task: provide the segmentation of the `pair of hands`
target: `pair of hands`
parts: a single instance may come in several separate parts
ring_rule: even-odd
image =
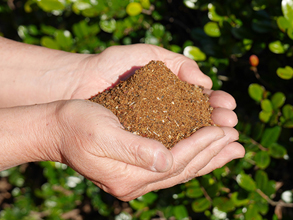
[[[131,200],[154,190],[170,187],[208,173],[234,159],[243,157],[244,149],[239,143],[235,142],[238,138],[238,132],[233,128],[237,123],[237,116],[232,110],[237,106],[232,96],[222,91],[211,91],[212,83],[210,79],[200,71],[196,63],[182,55],[177,54],[156,46],[146,45],[132,45],[130,46],[115,46],[107,49],[99,55],[91,55],[82,60],[79,64],[79,71],[76,71],[77,83],[74,88],[70,88],[71,99],[79,99],[60,102],[56,115],[57,121],[61,125],[64,137],[59,149],[62,161],[90,180],[105,191],[124,201]],[[151,60],[161,60],[182,80],[205,87],[205,93],[209,94],[211,105],[214,109],[212,116],[213,121],[221,127],[204,127],[190,137],[181,141],[170,150],[166,149],[162,144],[157,141],[135,135],[127,131],[123,130],[118,120],[114,114],[100,105],[80,99],[86,99],[110,87],[118,80],[121,73],[129,74],[135,70],[128,70],[132,67],[138,68],[148,63]]]
[[[238,138],[238,132],[233,128],[237,123],[237,117],[233,111],[236,106],[235,101],[230,95],[222,91],[211,91],[212,83],[210,79],[200,71],[196,63],[182,55],[171,52],[160,47],[144,44],[110,47],[100,54],[92,55],[68,53],[35,46],[18,43],[0,37],[0,81],[4,86],[0,87],[0,97],[1,101],[0,116],[1,121],[0,132],[0,171],[19,164],[32,161],[52,160],[65,163],[106,191],[122,200],[127,201],[138,197],[150,191],[170,187],[208,173],[217,168],[236,158],[243,157],[244,149],[239,143],[235,142]],[[131,74],[136,69],[146,64],[151,60],[162,60],[181,80],[206,87],[205,91],[210,97],[210,102],[214,109],[212,116],[213,121],[221,127],[206,127],[199,130],[191,136],[181,141],[168,151],[160,142],[138,136],[123,130],[116,116],[110,111],[98,104],[85,100],[110,87],[124,76]],[[3,107],[19,106],[14,108]]]

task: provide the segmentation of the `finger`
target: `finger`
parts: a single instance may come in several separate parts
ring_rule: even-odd
[[[238,137],[238,133],[234,128],[222,127],[224,134],[226,135],[216,141],[213,141],[206,147],[195,156],[192,159],[181,171],[181,172],[176,175],[170,177],[157,182],[151,183],[148,186],[149,190],[154,190],[162,188],[168,188],[180,183],[185,182],[197,176],[199,171],[203,169],[228,143],[235,141]],[[175,157],[178,155],[174,155],[174,164],[176,164],[178,158]],[[195,148],[198,147],[194,145],[191,147]],[[199,129],[195,134],[200,131]],[[190,153],[190,149],[187,153]],[[190,138],[184,139],[186,140]],[[182,158],[179,159],[182,160]],[[203,130],[205,129],[200,129]]]
[[[170,169],[173,162],[173,158],[171,153],[164,145],[159,142],[152,139],[142,137],[131,133],[120,128],[117,128],[113,133],[114,137],[116,137],[116,147],[112,148],[113,152],[109,153],[113,159],[119,160],[119,161],[140,167],[149,170],[159,172],[164,172]]]
[[[199,171],[198,171],[197,175],[200,176],[205,175],[213,171],[214,169],[223,167],[226,164],[232,160],[244,157],[245,153],[245,149],[244,148],[240,143],[236,142],[233,142],[229,144],[220,151],[218,155],[213,158],[212,159],[204,168]]]
[[[171,149],[174,159],[175,171],[174,169],[171,171],[176,173],[181,172],[194,157],[215,141],[220,139],[224,137],[225,135],[224,131],[219,127],[213,126],[209,127],[206,127],[201,129],[196,132],[191,136],[179,142]]]
[[[236,113],[231,110],[224,108],[215,108],[212,113],[212,115],[211,117],[213,121],[216,125],[221,126],[234,127],[238,123],[238,119]]]
[[[234,98],[229,94],[223,91],[217,90],[218,91],[209,90],[205,89],[204,92],[205,93],[209,95],[209,100],[212,107],[217,108],[217,107],[224,108],[228,109],[233,110],[236,108],[236,103]]]
[[[199,176],[198,173],[199,171],[209,164],[211,160],[219,154],[222,150],[224,148],[230,143],[233,142],[239,138],[239,134],[237,130],[233,128],[227,127],[222,127],[223,131],[225,132],[225,136],[222,138],[212,143],[206,148],[197,155],[196,156],[188,165],[182,173],[181,175],[183,179],[183,182],[185,182],[195,177],[195,176]],[[214,170],[215,169],[219,167],[214,166]]]
[[[181,65],[178,72],[178,77],[183,81],[185,81],[191,84],[203,86],[204,88],[211,89],[212,85],[212,82],[210,78],[201,71],[195,61],[191,60],[192,59],[187,58]]]

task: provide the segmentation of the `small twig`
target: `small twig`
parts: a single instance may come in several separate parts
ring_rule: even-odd
[[[211,202],[213,201],[204,188],[205,187],[201,187],[201,191],[202,190],[205,197],[205,198]]]
[[[257,189],[256,192],[267,201],[270,205],[274,206],[278,206],[283,207],[293,208],[293,203],[286,203],[282,201],[275,201],[271,200],[268,196],[259,189]]]
[[[251,143],[252,143],[258,146],[260,150],[264,151],[268,151],[269,150],[256,141],[254,139],[250,138]]]

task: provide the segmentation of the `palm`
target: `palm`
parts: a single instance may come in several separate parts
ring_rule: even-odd
[[[110,87],[119,80],[123,80],[129,77],[137,69],[145,65],[152,60],[161,60],[177,75],[183,80],[193,84],[198,84],[210,89],[211,87],[211,80],[200,71],[195,62],[182,55],[174,53],[157,46],[142,44],[137,45],[111,47],[107,49],[99,55],[94,55],[86,59],[85,73],[80,85],[74,93],[73,92],[72,98],[88,98]]]

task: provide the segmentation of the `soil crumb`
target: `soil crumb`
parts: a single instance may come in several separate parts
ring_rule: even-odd
[[[154,139],[159,141],[169,149],[181,140],[190,136],[199,129],[206,126],[210,126],[214,125],[211,115],[213,109],[210,105],[208,95],[203,93],[203,87],[190,84],[181,80],[165,66],[162,61],[152,61],[143,67],[135,71],[135,74],[125,81],[121,82],[112,88],[98,94],[89,100],[100,104],[113,112],[118,118],[125,129],[135,134],[140,136]]]

